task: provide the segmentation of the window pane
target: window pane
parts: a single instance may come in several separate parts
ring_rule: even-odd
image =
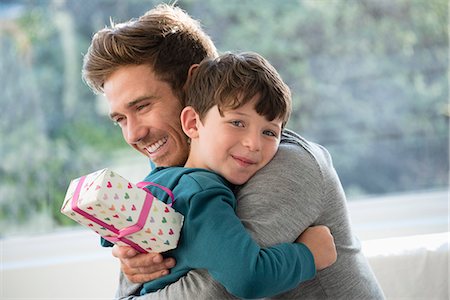
[[[331,152],[335,166],[350,200],[366,195],[382,195],[446,189],[448,184],[449,107],[448,102],[448,69],[447,0],[406,0],[388,1],[326,0],[282,1],[260,0],[213,0],[205,1],[185,0],[177,3],[201,21],[221,51],[249,50],[259,52],[272,62],[293,91],[294,111],[288,126],[310,140],[323,145]],[[0,130],[0,236],[47,231],[74,223],[59,212],[69,180],[102,168],[114,166],[128,173],[143,174],[149,169],[146,159],[130,149],[123,140],[119,129],[113,126],[106,116],[104,108],[105,100],[94,95],[81,80],[82,53],[86,51],[93,33],[108,24],[111,15],[116,23],[137,17],[160,1],[114,1],[106,0],[68,1],[1,1],[0,6],[0,79],[2,116]]]

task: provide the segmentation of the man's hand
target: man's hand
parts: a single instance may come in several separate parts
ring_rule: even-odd
[[[121,264],[121,270],[131,283],[142,283],[150,281],[169,274],[169,269],[175,266],[175,260],[172,258],[168,258],[164,259],[160,253],[139,253],[132,248],[127,246],[119,246],[115,245],[112,250],[112,254],[120,260]]]
[[[316,267],[316,270],[321,270],[326,268],[330,266],[335,262],[337,258],[337,254],[336,247],[334,243],[334,239],[328,227],[321,225],[313,226],[308,228],[297,238],[296,242],[305,244],[313,254]]]

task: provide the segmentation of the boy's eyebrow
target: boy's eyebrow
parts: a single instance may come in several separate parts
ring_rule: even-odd
[[[247,113],[233,110],[234,111],[230,111],[230,113],[243,116],[248,116],[248,114]],[[280,119],[278,118],[273,119],[275,120],[269,121],[271,125],[272,124],[276,126],[278,126],[277,121],[278,120]]]
[[[229,112],[229,113],[238,115],[247,116],[249,115],[246,113],[234,110],[231,110],[227,112]]]
[[[138,97],[134,100],[133,100],[126,104],[127,109],[128,108],[132,107],[141,102],[147,100],[152,100],[157,98],[156,96],[146,95]],[[113,121],[115,116],[120,115],[122,114],[115,112],[113,112],[109,114],[109,118]]]
[[[273,121],[268,123],[270,124],[270,126],[274,128],[272,129],[278,129],[276,130],[281,129],[282,129],[282,124],[279,124],[277,122]],[[279,122],[281,123],[281,121]]]

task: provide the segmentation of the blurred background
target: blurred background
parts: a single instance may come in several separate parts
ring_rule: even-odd
[[[449,97],[448,0],[179,0],[177,4],[202,23],[220,51],[256,51],[266,57],[278,70],[293,91],[294,111],[288,126],[308,139],[325,146],[330,152],[346,193],[354,231],[362,241],[362,248],[388,299],[448,299],[449,215],[448,209],[449,159]],[[98,235],[59,213],[70,180],[108,166],[133,182],[140,181],[150,170],[148,160],[123,142],[120,130],[109,121],[105,99],[92,93],[81,79],[82,60],[94,33],[110,23],[110,18],[116,23],[138,17],[163,0],[0,0],[0,299],[111,299],[116,289],[119,269],[118,261],[111,256],[111,250],[98,246]]]
[[[449,168],[448,38],[448,0],[245,0],[180,0],[178,5],[200,20],[220,51],[252,50],[261,53],[276,67],[293,92],[294,110],[288,126],[308,139],[323,145],[329,150],[350,202],[368,198],[378,199],[388,206],[390,197],[435,193],[447,196]],[[105,167],[123,170],[129,178],[138,182],[149,170],[148,161],[122,141],[121,131],[111,123],[106,115],[105,100],[91,92],[81,79],[82,58],[88,47],[93,33],[113,21],[117,23],[139,16],[161,1],[137,0],[122,1],[104,0],[77,1],[73,0],[0,0],[0,7],[0,237],[51,232],[65,226],[79,226],[58,212],[70,180]]]

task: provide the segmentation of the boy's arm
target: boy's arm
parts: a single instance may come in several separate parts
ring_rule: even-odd
[[[245,229],[233,210],[234,194],[224,188],[214,188],[195,194],[190,201],[190,211],[185,224],[184,240],[187,244],[186,251],[179,254],[188,260],[189,266],[195,269],[203,268],[208,270],[212,277],[223,284],[228,291],[235,295],[245,298],[251,298],[271,296],[295,287],[301,282],[313,278],[316,270],[312,252],[303,244],[285,243],[262,249],[251,237]],[[329,265],[334,262],[334,256],[329,260],[324,260],[325,264],[321,268]],[[317,256],[325,256],[326,251],[322,252],[317,252]],[[330,249],[335,252],[334,244],[326,249]],[[324,244],[330,244],[330,241],[323,240]]]
[[[308,228],[297,238],[296,242],[306,245],[313,255],[316,268],[317,271],[324,269],[328,267],[335,262],[337,258],[337,254],[336,247],[334,243],[334,239],[328,227],[321,225],[313,226]]]
[[[223,286],[213,279],[207,271],[203,269],[197,269],[189,272],[186,276],[158,291],[141,296],[137,296],[141,286],[132,283],[121,273],[119,288],[116,295],[117,299],[151,300],[156,299],[175,299],[179,298],[183,295],[193,295],[193,290],[196,290],[195,299],[217,299],[218,296],[221,299],[237,299],[226,291]],[[328,266],[330,262],[336,260],[336,252],[334,248],[333,239],[328,228],[324,226],[313,226],[304,231],[301,236],[296,241],[305,244],[312,251],[315,261],[321,261],[321,268]]]

